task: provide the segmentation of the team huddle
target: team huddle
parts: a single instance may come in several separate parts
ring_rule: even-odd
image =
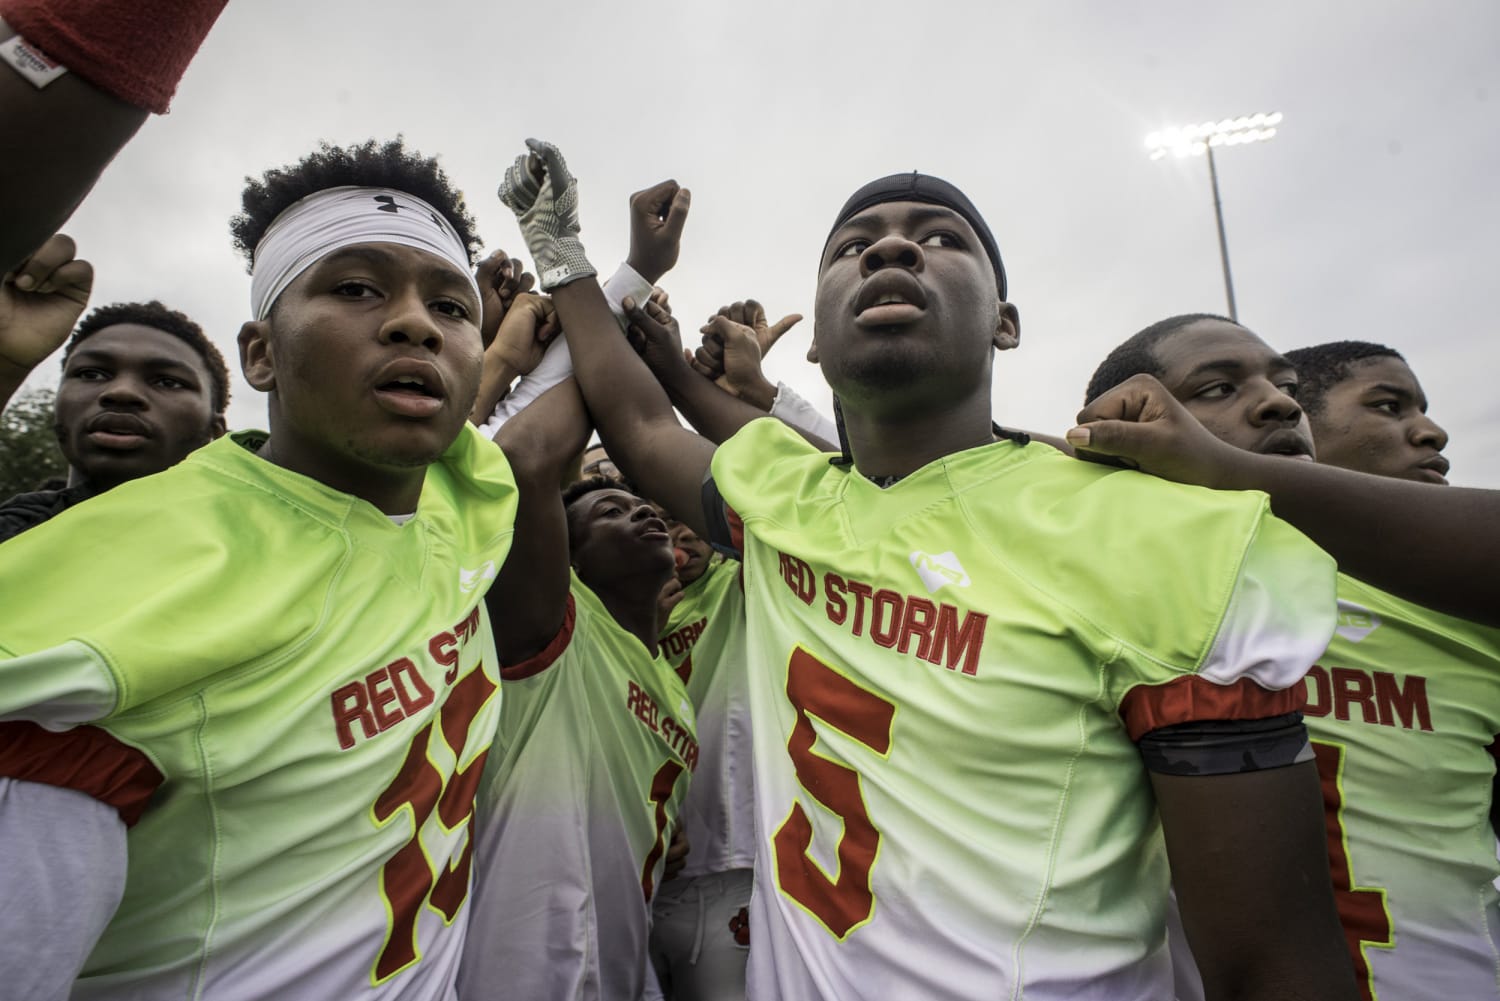
[[[979,208],[952,182],[915,172],[867,182],[836,211],[820,260],[810,349],[836,399],[831,417],[764,375],[761,358],[799,318],[772,323],[753,299],[724,306],[686,347],[663,280],[679,260],[692,199],[672,180],[630,195],[630,253],[605,281],[580,236],[580,189],[558,147],[535,139],[495,177],[533,266],[499,252],[479,260],[474,218],[434,158],[374,141],[319,150],[248,182],[230,231],[251,275],[238,363],[267,406],[266,430],[227,430],[228,367],[196,322],[158,301],[88,306],[93,267],[56,228],[93,181],[55,170],[8,206],[0,303],[0,406],[60,348],[56,425],[69,476],[0,503],[0,995],[32,999],[746,999],[1500,999],[1494,748],[1500,737],[1500,621],[1492,582],[1500,498],[1446,485],[1446,441],[1414,372],[1394,347],[1345,339],[1283,352],[1230,318],[1182,313],[1125,338],[1081,385],[1078,425],[1059,436],[1001,427],[992,416],[992,365],[1021,338],[1000,246]],[[172,52],[120,80],[115,42],[171,19],[120,0],[4,0],[0,15],[0,127],[52,116],[159,112],[223,0],[173,0]],[[98,130],[98,169],[130,134]]]

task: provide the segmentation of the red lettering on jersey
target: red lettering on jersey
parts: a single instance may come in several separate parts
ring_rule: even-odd
[[[451,685],[455,679],[458,671],[459,659],[459,653],[457,647],[457,638],[450,632],[443,632],[434,637],[429,641],[428,648],[430,654],[435,662],[447,668],[444,679],[445,683]]]
[[[887,648],[895,647],[902,623],[904,604],[901,595],[893,591],[882,589],[874,593],[871,617],[871,638],[880,646]]]
[[[480,616],[479,606],[477,604],[462,621],[456,625],[453,630],[457,634],[461,646],[465,644],[479,632]]]
[[[691,677],[692,671],[692,657],[690,653],[677,667],[675,671],[684,684],[688,683]]]
[[[628,684],[627,708],[634,713],[641,722],[654,732],[660,732],[660,727],[658,721],[659,710],[655,702],[648,693],[632,680]]]
[[[373,738],[379,732],[369,707],[369,699],[364,683],[354,681],[333,692],[331,696],[332,712],[340,748],[346,750],[352,748],[356,741],[350,724],[358,721],[366,738]]]
[[[778,553],[780,571],[788,586],[804,604],[811,604],[816,594],[815,577],[811,568],[805,561],[785,553]]]
[[[1305,703],[1301,710],[1305,715],[1317,718],[1326,717],[1332,710],[1333,703],[1331,685],[1326,671],[1321,665],[1313,665],[1303,679],[1301,697]]]
[[[1396,716],[1400,719],[1401,727],[1408,730],[1413,729],[1414,721],[1422,731],[1432,732],[1433,728],[1426,692],[1426,678],[1411,674],[1403,680],[1388,672],[1376,672],[1374,676],[1375,689],[1379,712],[1379,721],[1382,725],[1394,726]]]
[[[1306,716],[1321,718],[1332,714],[1341,721],[1350,721],[1352,707],[1359,707],[1362,722],[1390,727],[1431,732],[1433,728],[1426,688],[1427,678],[1416,675],[1401,677],[1385,671],[1368,672],[1357,668],[1334,667],[1331,672],[1318,664],[1308,670],[1303,688],[1307,700],[1302,710]]]
[[[365,682],[370,692],[370,699],[374,717],[380,732],[386,731],[406,717],[399,709],[393,713],[387,712],[386,707],[397,700],[396,692],[389,676],[389,667],[382,667],[368,675]]]
[[[961,657],[963,662],[962,673],[972,676],[977,674],[977,661],[984,637],[988,616],[982,613],[967,612],[961,627],[957,625],[957,608],[944,602],[939,608],[935,632],[935,642],[930,656],[925,659],[934,664],[944,664],[950,670],[957,669]]]
[[[1330,670],[1334,695],[1334,718],[1347,722],[1351,717],[1351,706],[1359,706],[1363,721],[1373,723],[1378,721],[1378,714],[1374,700],[1374,684],[1371,678],[1363,672],[1356,669],[1337,667]]]
[[[933,641],[932,633],[938,614],[937,606],[929,600],[918,596],[908,596],[897,648],[900,653],[908,654],[913,637],[919,639],[916,654],[919,658],[928,659]]]
[[[433,702],[435,696],[432,689],[418,671],[414,662],[408,658],[402,657],[392,663],[388,668],[393,685],[405,715],[410,716],[425,708]],[[416,691],[415,697],[407,690],[407,683]],[[408,680],[405,685],[402,680],[403,674]]]
[[[873,590],[870,585],[849,579],[847,586],[848,592],[854,594],[856,598],[854,616],[851,631],[854,636],[862,636],[864,627],[864,612],[866,601],[873,595]]]
[[[706,617],[695,622],[684,626],[662,637],[660,642],[666,649],[669,656],[680,656],[691,649],[706,628]]]
[[[827,599],[825,603],[825,613],[830,622],[836,625],[842,625],[846,620],[848,612],[847,603],[842,599],[845,592],[845,583],[842,577],[829,571],[824,577],[824,589]]]

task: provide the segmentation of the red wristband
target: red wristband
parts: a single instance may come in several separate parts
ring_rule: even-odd
[[[0,16],[14,31],[75,74],[123,101],[159,114],[166,112],[179,80],[228,0],[0,0]]]

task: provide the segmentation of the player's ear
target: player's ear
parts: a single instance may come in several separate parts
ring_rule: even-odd
[[[224,414],[216,414],[211,418],[209,429],[211,438],[216,439],[223,436],[227,431],[227,423]]]
[[[255,389],[261,392],[269,392],[275,389],[274,357],[271,342],[270,322],[266,321],[251,321],[243,324],[237,338],[241,368],[247,382]]]
[[[999,305],[999,315],[994,338],[994,345],[997,350],[1007,350],[1017,347],[1020,342],[1020,331],[1019,312],[1015,305],[1001,301]]]

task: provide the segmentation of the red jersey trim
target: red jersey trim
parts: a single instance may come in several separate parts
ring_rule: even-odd
[[[1150,731],[1173,725],[1200,721],[1266,719],[1299,710],[1305,705],[1304,687],[1300,685],[1277,691],[1268,690],[1249,678],[1242,678],[1230,685],[1221,685],[1197,676],[1185,676],[1163,685],[1138,685],[1127,692],[1118,709],[1132,741],[1138,740]]]
[[[571,640],[575,623],[575,606],[573,596],[568,594],[564,620],[556,635],[541,651],[529,658],[514,665],[500,667],[500,675],[502,682],[512,682],[522,680],[538,674],[554,663],[565,651]]]
[[[742,519],[732,508],[725,504],[724,508],[726,519],[731,535],[731,540],[734,548],[743,556],[745,551],[744,540],[744,525]]]
[[[146,754],[96,727],[86,726],[57,733],[30,722],[0,722],[0,776],[72,789],[113,807],[128,828],[138,821],[155,791],[165,779]]]

